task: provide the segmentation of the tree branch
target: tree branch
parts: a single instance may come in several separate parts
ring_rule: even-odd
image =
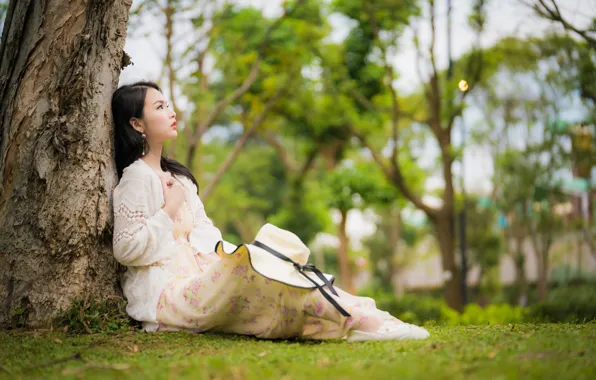
[[[532,7],[536,12],[539,15],[544,18],[548,19],[552,21],[559,22],[566,30],[571,31],[577,34],[583,38],[594,48],[596,48],[596,39],[588,34],[588,32],[594,32],[594,29],[581,30],[576,27],[567,21],[562,15],[558,6],[554,0],[550,0],[553,6],[551,9],[544,0],[538,0],[538,3]]]
[[[196,130],[190,141],[190,145],[194,145],[210,127],[219,114],[231,103],[244,94],[252,85],[258,77],[260,67],[260,63],[263,57],[265,48],[272,34],[279,26],[284,19],[291,15],[304,0],[297,0],[293,7],[289,10],[285,11],[283,15],[276,20],[268,29],[259,47],[257,57],[253,63],[249,74],[241,85],[229,95],[217,103],[214,108],[209,114],[204,122],[202,122]]]
[[[204,203],[221,179],[223,175],[230,167],[240,152],[246,142],[254,133],[257,128],[265,121],[266,117],[271,110],[275,102],[280,98],[283,93],[285,86],[281,86],[272,97],[268,100],[264,109],[258,117],[253,122],[250,128],[246,130],[236,143],[232,151],[223,163],[221,164],[213,178],[204,191],[201,197]]]
[[[379,39],[379,47],[382,53],[384,69],[389,80],[387,86],[390,92],[392,105],[391,110],[391,117],[392,137],[393,143],[390,161],[391,167],[387,167],[383,160],[369,144],[364,136],[356,131],[354,127],[350,126],[351,133],[360,140],[363,145],[369,150],[374,159],[390,182],[394,183],[406,198],[412,202],[415,206],[425,212],[430,219],[435,219],[439,212],[423,203],[421,199],[415,195],[411,189],[406,184],[398,162],[398,144],[399,136],[398,123],[401,112],[399,105],[397,94],[393,86],[393,79],[394,75],[393,68],[387,60],[387,51],[380,38],[380,32],[372,6],[369,4],[367,9],[371,27],[375,36]]]
[[[302,166],[296,177],[296,183],[298,183],[302,182],[309,171],[313,169],[315,161],[319,153],[319,149],[312,149],[309,153],[306,160]]]
[[[267,133],[260,134],[262,139],[273,147],[277,152],[283,164],[287,171],[294,172],[296,169],[296,163],[292,159],[285,148],[282,145],[276,138],[273,134]]]
[[[416,49],[416,70],[420,83],[423,87],[424,91],[422,92],[430,99],[430,88],[426,85],[426,81],[424,78],[422,71],[422,62],[423,54],[420,47],[420,43],[418,35],[418,30],[416,27],[414,30],[414,45]]]
[[[404,196],[418,208],[424,212],[430,219],[434,220],[438,215],[439,211],[427,205],[409,188],[404,179],[398,162],[396,161],[391,170],[383,161],[381,157],[370,145],[364,136],[356,131],[354,127],[350,125],[350,130],[353,136],[355,136],[361,142],[363,146],[367,148],[371,154],[374,160],[378,165],[389,181],[397,186]]]
[[[383,111],[386,109],[382,109],[382,110],[371,102],[364,96],[356,90],[354,89],[350,89],[349,92],[355,100],[370,111],[378,112]]]

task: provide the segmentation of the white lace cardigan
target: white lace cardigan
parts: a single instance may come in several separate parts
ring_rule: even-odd
[[[168,261],[176,253],[173,232],[173,221],[161,207],[165,204],[161,182],[156,172],[141,159],[137,160],[123,170],[123,175],[113,193],[114,217],[113,250],[116,260],[128,268],[122,278],[122,286],[124,295],[128,302],[127,311],[132,318],[142,322],[146,331],[155,331],[157,326],[156,314],[158,301],[169,275],[158,263]],[[195,251],[205,254],[212,253],[217,242],[222,240],[222,235],[205,213],[204,206],[197,193],[197,188],[191,180],[184,176],[173,175],[182,182],[186,191],[186,198],[193,213],[194,227],[189,236],[189,242]]]

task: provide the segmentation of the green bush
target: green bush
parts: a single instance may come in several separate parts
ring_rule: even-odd
[[[464,313],[460,314],[450,309],[450,313],[445,315],[444,324],[451,325],[490,325],[514,323],[523,323],[526,319],[527,312],[520,307],[514,306],[507,304],[493,304],[483,308],[476,304],[469,304],[465,306]]]
[[[527,311],[519,307],[506,304],[494,304],[483,308],[477,304],[470,304],[465,307],[464,312],[460,314],[456,311],[448,307],[444,301],[436,298],[407,295],[400,299],[396,299],[392,294],[384,292],[376,292],[365,291],[363,295],[374,298],[379,309],[386,311],[405,322],[421,325],[437,324],[440,325],[477,325],[496,324],[519,323],[524,322],[527,318]]]
[[[113,297],[97,300],[92,297],[90,299],[80,300],[74,302],[68,310],[62,312],[55,322],[59,327],[70,333],[76,334],[108,332],[116,332],[123,329],[128,329],[134,326],[140,326],[140,324],[129,317],[126,311],[126,302],[123,298],[117,297]]]
[[[596,285],[592,284],[587,284],[573,287],[564,287],[551,290],[546,301],[534,305],[530,307],[529,316],[531,320],[539,322],[562,322],[585,323],[596,319]]]

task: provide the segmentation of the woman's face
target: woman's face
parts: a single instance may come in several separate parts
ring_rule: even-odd
[[[169,108],[165,98],[162,93],[152,88],[148,88],[146,94],[143,112],[143,118],[132,122],[134,127],[142,133],[145,133],[147,141],[150,146],[154,144],[161,144],[165,141],[177,137],[176,120],[176,114]]]

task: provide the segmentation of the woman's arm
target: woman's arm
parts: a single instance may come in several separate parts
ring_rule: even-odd
[[[189,241],[195,252],[206,254],[213,253],[217,242],[223,240],[222,235],[220,231],[207,216],[205,210],[204,206],[198,195],[197,188],[191,180],[187,182],[191,184],[191,202],[193,203],[195,211],[193,216],[194,220],[194,227],[189,235]]]
[[[160,261],[168,256],[169,248],[173,248],[174,241],[172,229],[174,223],[164,210],[160,209],[152,215],[149,214],[149,204],[152,195],[148,185],[143,181],[136,179],[127,179],[117,187],[114,193],[114,221],[113,250],[116,260],[125,266],[146,266]]]

